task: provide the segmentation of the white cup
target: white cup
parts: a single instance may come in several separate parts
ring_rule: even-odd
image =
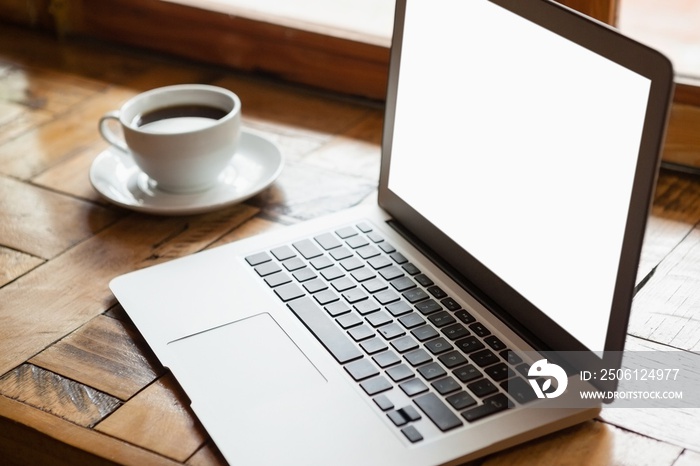
[[[131,155],[139,168],[156,183],[158,189],[178,193],[189,193],[205,190],[214,185],[222,171],[228,166],[238,147],[240,137],[241,103],[237,95],[226,89],[208,85],[186,84],[157,88],[137,95],[127,101],[117,110],[106,113],[99,121],[99,130],[103,138],[117,149]],[[122,131],[120,136],[113,121],[118,121]]]

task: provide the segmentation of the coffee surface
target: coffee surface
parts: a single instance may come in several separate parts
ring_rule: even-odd
[[[193,104],[194,105],[177,105],[159,108],[145,112],[137,116],[134,120],[135,126],[142,127],[163,120],[185,118],[203,118],[213,120],[218,120],[224,117],[228,112],[219,108],[210,106]]]

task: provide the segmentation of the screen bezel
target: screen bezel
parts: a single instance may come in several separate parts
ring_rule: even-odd
[[[561,358],[575,370],[591,370],[620,367],[633,295],[644,232],[651,205],[673,88],[673,69],[668,59],[656,51],[624,36],[607,25],[587,18],[568,8],[546,0],[487,0],[505,9],[650,79],[651,84],[628,214],[606,336],[604,351],[602,357],[591,351],[467,252],[416,211],[388,187],[397,94],[400,73],[405,11],[407,0],[397,0],[390,65],[383,139],[378,203],[413,236],[421,239],[426,247],[446,262],[460,277],[475,287],[486,297],[485,304],[535,336],[540,350],[561,352]],[[598,382],[597,386],[605,390],[615,390],[616,381]]]

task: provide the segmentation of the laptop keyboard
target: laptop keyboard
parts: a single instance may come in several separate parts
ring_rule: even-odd
[[[455,299],[451,297],[377,232],[367,221],[249,256],[245,260],[274,292],[317,338],[349,375],[413,444],[424,439],[415,422],[427,416],[440,431],[446,432],[535,399],[535,395],[525,377],[530,367]],[[414,403],[395,407],[388,394],[393,390],[401,390]]]

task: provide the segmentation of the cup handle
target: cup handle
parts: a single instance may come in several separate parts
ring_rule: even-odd
[[[123,138],[116,134],[110,126],[111,121],[116,120],[119,124],[120,120],[120,114],[118,110],[108,112],[100,118],[98,127],[101,135],[106,141],[116,148],[128,154],[129,150]]]

